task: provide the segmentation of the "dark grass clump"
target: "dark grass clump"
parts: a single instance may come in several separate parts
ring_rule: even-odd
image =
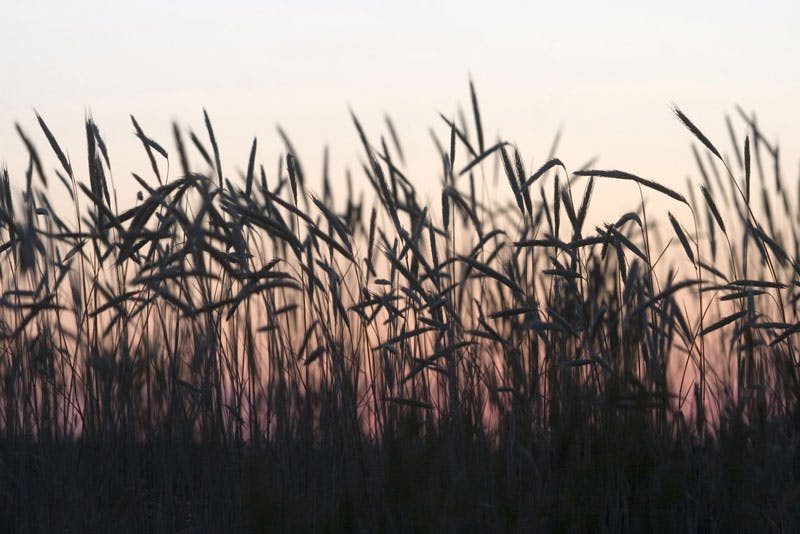
[[[350,179],[331,175],[326,154],[321,196],[315,193],[288,135],[280,130],[286,149],[274,176],[260,164],[254,139],[245,171],[235,179],[225,173],[211,121],[204,113],[204,134],[175,129],[174,153],[133,124],[151,165],[152,176],[133,176],[141,190],[134,205],[119,206],[103,137],[91,118],[86,124],[88,174],[80,177],[42,117],[36,120],[55,158],[37,152],[36,137],[17,127],[31,161],[23,181],[0,171],[0,495],[0,530],[12,532],[200,532],[637,531],[794,531],[800,528],[800,381],[797,352],[800,207],[780,175],[779,154],[749,115],[741,113],[748,134],[741,141],[728,119],[735,159],[727,159],[681,110],[675,112],[694,137],[700,184],[689,183],[688,197],[649,178],[622,171],[585,168],[572,172],[553,154],[534,172],[526,171],[521,152],[505,141],[487,142],[474,87],[470,84],[474,126],[442,116],[449,143],[440,144],[442,193],[431,206],[415,190],[394,125],[376,142],[353,117],[363,148],[360,167],[375,191],[371,197],[330,186]],[[649,214],[642,200],[603,225],[589,225],[593,194],[620,179],[669,210]],[[504,173],[511,195],[487,193]],[[55,197],[71,198],[72,208],[52,203]]]

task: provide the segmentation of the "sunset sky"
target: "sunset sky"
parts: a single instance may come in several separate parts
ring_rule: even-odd
[[[439,179],[440,167],[427,130],[432,125],[444,139],[448,132],[436,113],[453,116],[459,103],[469,112],[468,80],[471,75],[477,87],[488,139],[500,136],[518,144],[527,163],[542,164],[558,128],[564,131],[558,155],[571,169],[598,155],[600,168],[622,168],[681,189],[694,167],[689,149],[690,137],[671,113],[670,104],[678,104],[726,153],[731,151],[723,117],[738,104],[757,112],[764,131],[781,144],[784,168],[794,180],[800,151],[800,122],[797,111],[800,80],[798,25],[800,14],[797,2],[615,2],[550,2],[546,8],[531,2],[403,2],[387,8],[376,2],[234,2],[178,1],[159,3],[147,0],[122,4],[107,2],[5,2],[0,9],[0,77],[0,162],[6,162],[17,186],[22,183],[27,157],[13,126],[17,120],[48,156],[48,169],[57,166],[34,119],[34,108],[42,114],[79,170],[85,169],[84,114],[91,112],[107,140],[116,182],[123,194],[136,191],[128,178],[131,170],[149,176],[147,160],[133,131],[128,114],[133,113],[148,134],[171,150],[171,120],[203,133],[202,108],[208,109],[221,142],[223,166],[232,175],[245,166],[252,137],[259,136],[259,158],[272,173],[282,148],[274,126],[279,123],[290,134],[309,172],[311,188],[317,188],[323,145],[331,145],[334,172],[357,167],[362,156],[347,108],[352,107],[376,142],[383,129],[383,113],[393,116],[406,149],[410,176],[424,188]]]

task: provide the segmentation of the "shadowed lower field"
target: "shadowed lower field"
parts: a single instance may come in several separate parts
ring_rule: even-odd
[[[176,129],[171,151],[132,122],[152,167],[133,207],[118,205],[104,140],[91,118],[86,123],[89,176],[78,176],[42,117],[37,124],[52,156],[37,152],[31,135],[17,127],[31,160],[25,178],[0,173],[0,459],[1,529],[16,532],[83,531],[542,531],[792,531],[800,526],[798,433],[800,422],[797,348],[798,206],[781,174],[778,148],[767,141],[751,116],[740,112],[741,139],[728,119],[732,158],[727,158],[680,110],[675,113],[692,137],[699,179],[688,184],[689,197],[652,180],[622,171],[569,167],[551,154],[539,169],[527,169],[514,145],[485,138],[474,90],[471,121],[443,118],[449,138],[435,141],[442,155],[441,202],[427,207],[404,172],[404,153],[390,120],[382,137],[371,138],[353,118],[364,149],[359,169],[374,187],[369,196],[333,185],[350,179],[323,171],[321,193],[312,192],[299,157],[282,130],[286,149],[273,176],[259,164],[256,141],[241,177],[226,175],[208,115],[203,133]],[[635,201],[608,224],[588,225],[593,189],[621,180],[652,203]],[[510,195],[489,194],[499,178]]]

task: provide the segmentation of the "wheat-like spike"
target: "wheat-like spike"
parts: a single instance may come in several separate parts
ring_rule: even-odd
[[[479,153],[484,153],[484,141],[483,128],[474,84],[471,78],[469,81],[471,99],[474,118],[477,133]]]
[[[658,183],[627,172],[616,170],[590,170],[575,171],[575,176],[587,176],[602,177],[626,180],[633,181],[651,189],[655,190],[668,196],[684,204],[689,205],[685,198],[678,193]]]
[[[724,161],[720,153],[707,137],[703,134],[681,110],[677,106],[673,106],[673,111],[678,118],[691,133],[712,153],[721,161]]]

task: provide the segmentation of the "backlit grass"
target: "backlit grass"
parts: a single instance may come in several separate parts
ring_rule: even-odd
[[[25,177],[0,171],[0,489],[0,530],[12,532],[99,531],[568,531],[792,531],[800,527],[798,319],[798,201],[781,172],[778,147],[770,143],[750,115],[737,110],[725,153],[677,108],[676,117],[687,127],[698,172],[683,192],[622,170],[571,167],[553,155],[537,168],[526,170],[523,156],[506,140],[487,140],[473,89],[471,124],[441,118],[441,195],[432,204],[415,190],[415,177],[406,175],[402,147],[390,120],[384,132],[367,133],[352,117],[364,150],[354,166],[370,180],[369,194],[331,185],[349,182],[346,176],[309,176],[285,132],[277,175],[264,169],[255,139],[241,177],[226,172],[208,114],[197,133],[175,129],[171,143],[152,139],[132,120],[152,168],[148,176],[134,176],[141,194],[135,202],[117,198],[103,137],[91,118],[86,123],[88,175],[79,175],[41,116],[36,128],[16,127],[31,161]],[[625,190],[632,203],[612,220],[590,226],[593,192],[607,186]],[[505,192],[485,194],[496,172]]]

